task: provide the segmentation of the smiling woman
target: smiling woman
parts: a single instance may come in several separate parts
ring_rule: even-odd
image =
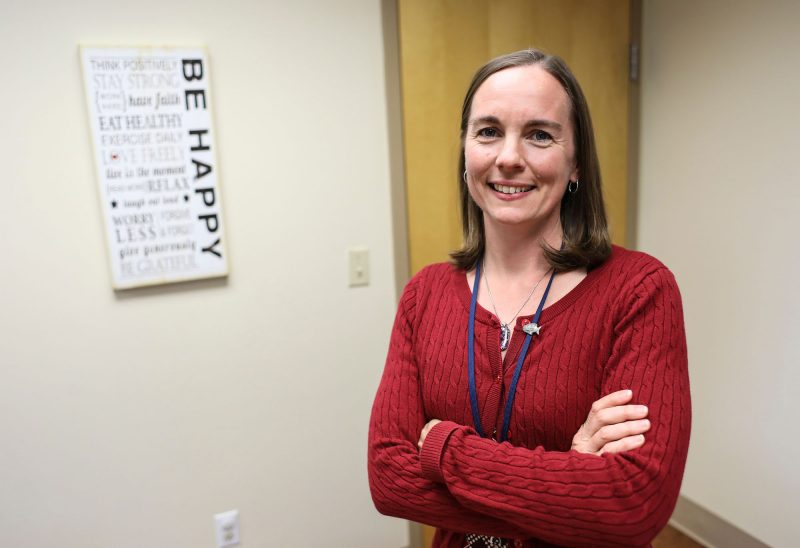
[[[467,93],[462,111],[460,181],[465,246],[452,255],[453,263],[427,266],[409,282],[402,296],[391,339],[385,370],[374,404],[370,428],[369,475],[374,503],[381,512],[437,526],[434,547],[585,545],[647,545],[667,521],[676,502],[688,448],[690,417],[686,348],[680,297],[672,274],[657,259],[610,245],[591,121],[585,99],[573,75],[560,59],[532,49],[497,58],[478,70]]]

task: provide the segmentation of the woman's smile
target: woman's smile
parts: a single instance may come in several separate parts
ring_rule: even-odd
[[[506,200],[512,200],[524,198],[524,195],[535,189],[536,185],[500,180],[498,181],[492,181],[486,184],[497,194],[499,199]]]

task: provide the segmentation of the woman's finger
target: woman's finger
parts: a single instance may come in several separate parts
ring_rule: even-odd
[[[595,446],[601,448],[609,444],[623,439],[629,437],[642,434],[650,429],[650,421],[646,419],[640,420],[626,421],[621,423],[604,426],[597,431],[593,437]]]
[[[600,449],[598,453],[601,455],[607,453],[620,453],[641,447],[645,442],[645,436],[639,433],[638,435],[627,437],[607,444]]]
[[[593,418],[593,420],[596,430],[607,425],[618,424],[627,421],[643,419],[647,417],[648,413],[648,408],[643,405],[623,405],[600,410]]]
[[[593,402],[587,417],[586,423],[595,422],[598,415],[605,409],[626,404],[632,399],[632,390],[620,390],[607,395]]]
[[[632,398],[633,394],[631,390],[627,389],[611,393],[595,401],[592,405],[589,415],[595,414],[604,409],[611,407],[623,405],[629,402]]]
[[[433,419],[427,423],[423,428],[421,432],[420,437],[418,441],[418,448],[421,450],[427,435],[432,428],[441,421],[437,419]]]

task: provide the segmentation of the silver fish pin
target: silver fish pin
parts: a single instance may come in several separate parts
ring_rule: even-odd
[[[528,335],[539,334],[541,329],[539,325],[535,323],[530,323],[528,324],[523,326],[522,328],[524,332]]]

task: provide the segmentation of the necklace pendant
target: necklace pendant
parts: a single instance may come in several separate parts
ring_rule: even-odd
[[[500,345],[501,351],[505,351],[508,347],[511,336],[511,330],[507,324],[501,324]]]

